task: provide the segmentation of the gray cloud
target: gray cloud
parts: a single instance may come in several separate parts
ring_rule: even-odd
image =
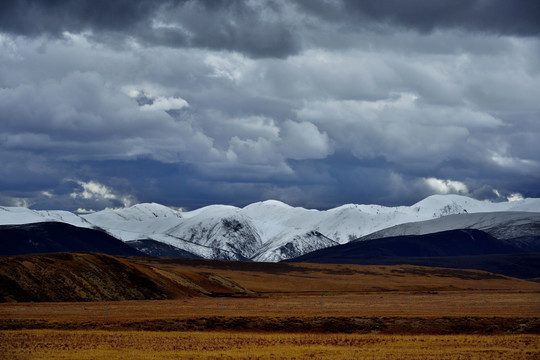
[[[290,23],[285,23],[281,17],[285,4],[272,2],[260,5],[254,2],[234,1],[179,1],[175,0],[159,1],[81,1],[71,2],[8,0],[0,4],[0,30],[20,35],[33,36],[44,34],[56,37],[65,36],[65,32],[77,33],[86,31],[91,32],[94,39],[100,42],[122,43],[126,39],[135,39],[147,45],[161,45],[173,47],[194,47],[243,52],[255,57],[281,57],[298,51],[298,43]]]
[[[130,201],[154,201],[191,208],[217,202],[241,205],[273,197],[298,205],[326,208],[348,202],[368,202],[395,205],[411,203],[433,193],[465,191],[476,198],[502,199],[514,193],[540,197],[539,107],[536,94],[540,93],[540,40],[532,20],[535,9],[531,2],[468,1],[464,2],[374,2],[278,1],[255,1],[71,2],[6,1],[0,4],[0,203],[5,204],[29,204],[35,207],[98,208],[122,206]],[[96,190],[84,196],[84,183]],[[506,17],[499,16],[496,10],[506,11]]]
[[[298,2],[303,8],[320,17],[337,22],[345,18],[359,27],[372,26],[383,29],[387,26],[397,26],[424,32],[431,32],[437,29],[461,29],[467,31],[480,31],[500,35],[514,35],[535,36],[540,34],[540,27],[538,20],[540,13],[540,5],[533,1],[521,0],[509,2],[504,0],[490,0],[486,1],[478,0],[451,0],[433,1],[425,0],[401,1],[397,0],[385,1],[370,0],[366,1],[345,0],[337,4],[321,0],[299,0]]]
[[[265,57],[284,57],[298,53],[303,49],[311,47],[311,41],[316,41],[312,34],[324,38],[328,30],[350,32],[357,34],[367,31],[387,31],[395,26],[423,33],[451,29],[499,35],[535,36],[540,35],[540,26],[537,21],[540,15],[540,5],[533,1],[521,0],[509,2],[504,0],[440,1],[417,0],[413,1],[344,1],[330,2],[320,0],[292,1],[267,0],[262,2],[248,1],[195,1],[175,0],[153,1],[83,1],[69,2],[25,0],[5,0],[0,5],[0,30],[10,33],[29,36],[46,35],[57,37],[65,36],[65,32],[77,33],[88,31],[96,41],[122,45],[127,40],[135,40],[147,45],[185,48],[192,47],[240,52],[256,58]],[[326,43],[330,47],[347,43],[342,39],[336,42],[332,36]]]
[[[77,32],[95,29],[101,31],[128,30],[138,24],[152,18],[158,9],[165,2],[146,0],[134,2],[128,0],[112,1],[99,0],[95,1],[87,0],[72,2],[59,1],[7,0],[0,3],[0,22],[2,30],[13,33],[32,36],[44,33],[60,37],[63,31]]]

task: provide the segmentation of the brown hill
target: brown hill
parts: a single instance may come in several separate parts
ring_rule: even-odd
[[[45,302],[72,301],[131,300],[171,299],[189,296],[239,293],[248,292],[237,284],[214,274],[204,274],[191,271],[178,271],[173,273],[151,266],[108,255],[92,253],[55,253],[39,255],[23,255],[0,257],[0,302],[27,301]]]
[[[217,274],[261,295],[281,293],[301,294],[342,293],[412,291],[481,290],[525,290],[540,291],[540,284],[479,270],[455,269],[406,265],[364,265],[297,263],[270,263],[169,258],[135,257],[125,257],[131,261],[143,265],[164,270],[171,273],[179,273],[192,272]]]
[[[295,263],[263,263],[147,257],[123,257],[92,253],[56,253],[36,255],[19,255],[0,258],[0,302],[44,302],[175,299],[197,296],[234,296],[284,294],[347,293],[401,291],[490,290],[540,290],[540,284],[506,277],[501,275],[475,270],[433,268],[407,265],[389,266],[374,266]]]

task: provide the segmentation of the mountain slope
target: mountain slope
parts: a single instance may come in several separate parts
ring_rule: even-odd
[[[126,242],[126,244],[146,255],[158,257],[165,257],[188,258],[201,258],[201,257],[187,251],[178,248],[171,245],[167,244],[154,240],[132,240]]]
[[[56,253],[44,255],[28,255],[8,257],[0,257],[0,302],[13,301],[90,301],[113,300],[160,299],[172,296],[172,292],[163,285],[149,277],[136,267],[126,262],[107,255],[96,254]]]
[[[316,231],[311,231],[307,233],[296,235],[292,238],[289,236],[284,236],[280,239],[277,235],[275,241],[269,242],[253,257],[253,260],[265,262],[278,262],[283,259],[288,259],[293,258],[314,250],[338,245],[338,243]]]
[[[142,253],[132,248],[121,241],[101,231],[86,228],[82,228],[59,222],[43,222],[23,225],[4,225],[0,226],[0,255],[10,255],[36,253],[67,252],[89,251],[98,252],[114,255],[143,255]]]
[[[387,207],[376,205],[361,205],[349,204],[323,211],[293,207],[278,201],[271,200],[252,204],[243,208],[221,205],[214,205],[191,211],[179,211],[157,204],[139,204],[129,208],[114,210],[106,210],[81,216],[61,211],[40,211],[18,208],[0,208],[0,224],[9,224],[50,221],[64,222],[83,227],[100,228],[121,241],[153,240],[207,259],[277,261],[298,256],[314,250],[347,243],[352,240],[396,235],[428,233],[409,230],[398,230],[394,233],[375,233],[397,225],[405,224],[413,229],[421,220],[446,219],[437,225],[433,225],[429,233],[460,228],[473,228],[487,231],[498,238],[505,232],[515,234],[512,238],[524,248],[535,249],[540,230],[536,220],[540,215],[540,199],[527,199],[515,202],[495,203],[478,201],[467,197],[454,195],[435,195],[427,198],[411,206]],[[453,226],[444,223],[454,216],[458,219]],[[481,212],[491,214],[478,216],[487,218],[466,217]],[[518,212],[522,213],[512,225],[509,221]],[[151,253],[150,247],[142,247]],[[529,232],[523,229],[529,225]]]
[[[61,222],[84,228],[93,228],[92,224],[82,217],[67,211],[55,210],[33,210],[21,207],[4,207],[0,206],[0,225],[17,225],[44,222]]]
[[[179,212],[171,217],[152,217],[149,221],[142,218],[134,225],[132,219],[125,222],[122,229],[113,222],[104,223],[102,212],[84,216],[84,219],[102,228],[125,241],[139,239],[151,239],[165,243],[206,258],[266,261],[279,261],[290,258],[315,250],[349,242],[349,241],[395,225],[432,219],[455,214],[469,214],[482,211],[540,211],[540,199],[528,199],[511,203],[493,203],[478,201],[467,197],[454,195],[435,195],[427,198],[412,206],[388,207],[373,205],[360,205],[350,204],[323,211],[313,210],[290,206],[281,202],[273,200],[255,203],[242,208],[220,205],[215,205],[188,212]],[[117,211],[124,217],[127,209]],[[524,213],[523,220],[532,213]],[[139,204],[142,207],[157,204]]]
[[[505,243],[480,230],[466,229],[462,230],[453,230],[423,235],[398,236],[365,241],[354,242],[325,249],[321,249],[304,255],[295,259],[295,261],[314,261],[320,259],[364,259],[388,257],[422,257],[445,256],[459,256],[516,253],[522,252],[519,248]]]
[[[189,296],[218,296],[249,293],[251,292],[228,278],[205,271],[201,272],[195,270],[170,269],[166,266],[152,266],[130,260],[138,258],[122,258],[98,253],[56,253],[39,255],[22,255],[6,257],[0,257],[0,302],[27,301],[49,302],[68,301],[140,300],[151,300],[181,298]]]
[[[431,220],[419,222],[401,224],[376,232],[355,240],[356,241],[363,241],[385,237],[415,235],[421,235],[462,228],[482,230],[498,239],[503,240],[509,243],[529,251],[540,251],[540,213],[520,212],[494,212],[490,213],[460,214],[447,216]]]
[[[422,235],[415,235],[399,236],[354,242],[312,252],[288,261],[295,262],[304,262],[346,264],[385,265],[405,264],[452,268],[462,268],[482,270],[520,278],[535,278],[540,276],[540,253],[526,253],[519,247],[497,239],[482,231],[471,229],[460,229]]]

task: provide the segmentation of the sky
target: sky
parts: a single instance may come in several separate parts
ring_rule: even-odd
[[[120,0],[1,0],[0,11],[0,205],[85,212],[151,202],[189,210],[212,204],[242,205],[274,198],[294,206],[324,209],[346,204],[410,205],[432,194],[461,194],[481,200],[501,201],[540,196],[540,2],[531,0],[365,0],[248,0],[244,1]]]

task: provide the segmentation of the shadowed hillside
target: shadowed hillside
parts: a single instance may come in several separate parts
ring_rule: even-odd
[[[135,249],[149,256],[167,257],[188,258],[201,258],[201,257],[190,252],[180,249],[169,244],[163,243],[155,240],[147,239],[145,240],[136,240],[126,241],[126,244]]]
[[[127,245],[121,241],[100,230],[77,227],[72,225],[60,222],[42,222],[38,223],[19,225],[6,225],[0,226],[0,255],[34,254],[41,253],[64,252],[82,252],[87,251],[104,253],[112,255],[144,255],[143,253]]]
[[[306,262],[334,264],[391,265],[400,264],[407,264],[423,266],[469,269],[477,269],[524,279],[540,277],[540,254],[534,253],[526,253],[523,249],[500,240],[480,230],[464,229],[446,231],[423,235],[416,235],[396,236],[371,240],[359,241],[324,249],[318,250],[288,261],[293,262]]]

